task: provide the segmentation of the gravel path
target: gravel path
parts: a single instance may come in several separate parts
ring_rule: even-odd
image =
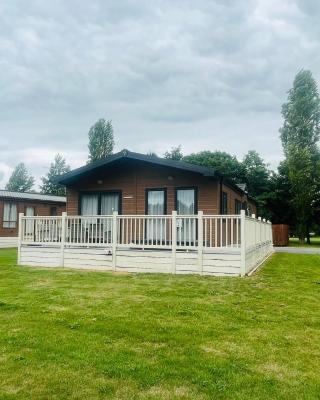
[[[274,247],[275,252],[281,252],[297,254],[320,254],[320,248],[313,248],[295,247]]]

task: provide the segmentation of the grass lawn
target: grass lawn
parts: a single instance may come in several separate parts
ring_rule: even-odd
[[[311,237],[310,244],[304,243],[305,244],[300,244],[298,238],[289,238],[289,246],[300,247],[307,247],[311,248],[312,247],[316,247],[320,248],[320,237]]]
[[[275,254],[258,274],[249,278],[224,278],[151,274],[139,274],[133,275],[19,267],[15,265],[16,255],[15,250],[0,250],[0,399],[126,399],[309,399],[320,399],[320,255]]]

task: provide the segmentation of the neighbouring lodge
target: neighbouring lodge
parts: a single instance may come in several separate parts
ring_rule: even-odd
[[[211,168],[191,164],[137,153],[126,150],[122,151],[99,161],[89,164],[65,174],[57,180],[59,184],[67,186],[67,215],[108,215],[116,211],[120,214],[129,215],[163,215],[170,214],[174,209],[179,214],[196,214],[200,209],[205,214],[223,215],[228,214],[239,214],[243,208],[248,215],[257,213],[256,204],[246,191],[244,185],[238,185],[225,178],[222,174]]]
[[[19,213],[23,213],[27,216],[56,216],[61,215],[66,208],[66,197],[46,195],[35,193],[24,193],[5,190],[0,190],[0,247],[9,247],[17,245]]]

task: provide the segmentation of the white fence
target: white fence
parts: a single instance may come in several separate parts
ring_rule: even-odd
[[[25,265],[65,266],[120,270],[157,272],[244,275],[250,272],[272,252],[272,233],[271,224],[263,220],[245,216],[244,212],[239,215],[203,215],[202,211],[195,215],[178,215],[175,211],[170,215],[153,216],[143,215],[120,215],[116,214],[103,216],[69,216],[65,213],[58,217],[28,217],[20,213],[19,220],[18,263]]]
[[[16,236],[14,237],[0,237],[0,248],[10,248],[17,247],[18,245],[18,237]]]

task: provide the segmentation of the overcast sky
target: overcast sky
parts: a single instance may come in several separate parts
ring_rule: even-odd
[[[236,155],[241,159],[248,150],[255,149],[275,168],[283,156],[278,131],[281,124],[281,105],[285,100],[295,74],[302,68],[311,70],[319,83],[320,79],[320,0],[314,0],[126,0],[49,0],[1,0],[0,8],[0,188],[4,186],[14,166],[22,161],[37,178],[45,173],[56,152],[62,153],[73,168],[81,165],[87,160],[87,134],[90,127],[99,118],[113,119],[117,151],[123,148],[141,152],[155,151],[159,155],[173,146],[181,144],[184,153],[203,150],[223,150]]]

